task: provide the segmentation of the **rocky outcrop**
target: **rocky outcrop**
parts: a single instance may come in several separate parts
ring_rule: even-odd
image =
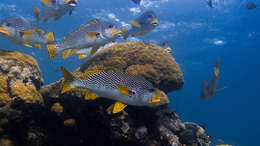
[[[41,88],[39,92],[38,91],[42,84],[42,79],[36,62],[30,57],[26,55],[26,59],[31,59],[30,61],[14,58],[10,59],[7,57],[9,53],[16,53],[21,56],[25,55],[17,52],[2,51],[0,59],[1,74],[0,79],[3,83],[0,89],[0,94],[6,96],[0,96],[0,102],[4,105],[0,109],[0,145],[13,146],[102,146],[106,145],[119,146],[192,146],[209,146],[209,140],[204,130],[198,125],[191,123],[182,123],[174,110],[170,109],[167,105],[157,108],[139,107],[129,106],[123,111],[114,115],[107,114],[106,110],[114,101],[101,98],[89,101],[85,101],[83,97],[86,92],[82,89],[76,89],[64,94],[60,93],[63,80]],[[143,75],[150,80],[156,79],[153,83],[162,90],[166,84],[168,86],[172,83],[172,87],[169,86],[166,91],[174,91],[181,87],[183,83],[183,77],[176,62],[172,57],[169,64],[165,61],[163,65],[153,66],[156,62],[150,64],[142,65],[140,60],[138,63],[127,63],[131,60],[124,60],[128,67],[122,67],[120,71],[130,72]],[[79,70],[93,69],[99,66],[107,67],[106,71],[110,69],[106,65],[102,65],[102,54],[105,55],[103,59],[111,60],[107,56],[109,52],[116,53],[115,48],[107,48],[111,51],[103,50],[93,57],[100,61],[101,65],[96,64],[90,65],[94,62],[90,58],[90,64],[86,62]],[[168,76],[172,76],[170,80],[166,83],[158,81]],[[15,74],[10,80],[8,75],[14,70],[9,68],[17,68]],[[137,45],[143,46],[160,49],[156,46],[137,43]],[[163,66],[173,67],[168,73]],[[146,66],[153,71],[152,72],[144,70]],[[125,45],[132,47],[133,43],[126,43]],[[1,61],[5,62],[6,67],[2,67]],[[75,75],[79,76],[82,74],[76,71]],[[21,88],[13,88],[16,84]],[[143,48],[138,48],[141,53]],[[140,68],[136,66],[144,69],[130,69],[133,68]],[[143,57],[146,62],[148,58]],[[118,44],[120,49],[122,44]],[[136,48],[132,50],[138,51]],[[5,61],[9,59],[9,63]],[[115,59],[117,57],[112,55]]]

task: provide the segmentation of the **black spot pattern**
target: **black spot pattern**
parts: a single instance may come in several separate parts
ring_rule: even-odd
[[[81,82],[84,84],[88,84],[86,85],[97,88],[101,88],[99,87],[110,89],[117,89],[117,85],[119,84],[128,88],[131,90],[136,91],[137,94],[144,94],[142,93],[152,90],[150,89],[154,89],[153,85],[144,78],[140,76],[137,76],[123,73],[115,72],[104,72],[97,74],[90,77],[86,80]]]

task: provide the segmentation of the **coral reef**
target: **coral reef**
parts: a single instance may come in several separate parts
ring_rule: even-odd
[[[60,93],[63,83],[62,79],[49,85],[42,87],[42,79],[36,62],[22,59],[28,58],[33,59],[29,57],[22,57],[21,61],[17,58],[7,62],[8,57],[0,57],[0,79],[3,84],[0,89],[0,102],[3,106],[0,109],[0,145],[9,146],[95,146],[102,146],[106,145],[119,146],[205,146],[209,146],[209,138],[203,129],[199,126],[193,123],[182,123],[174,110],[165,105],[158,108],[140,107],[129,106],[123,111],[114,115],[107,114],[106,108],[111,105],[114,101],[102,98],[89,101],[84,100],[84,95],[86,91],[82,89],[76,89],[64,94]],[[179,89],[183,84],[183,77],[178,65],[170,55],[157,46],[139,42],[137,43],[131,43],[119,44],[106,49],[98,53],[91,59],[86,61],[82,67],[76,71],[82,71],[92,69],[101,69],[126,72],[141,75],[148,79],[161,89],[166,88],[165,92],[173,91]],[[12,66],[20,69],[10,78],[8,74],[12,73],[8,67],[3,68],[1,62],[6,62],[5,66]],[[1,56],[18,53],[18,56],[24,56],[17,52],[1,51]],[[132,52],[136,53],[135,59],[130,55],[126,55]],[[110,68],[111,63],[118,67],[117,69]],[[75,72],[75,76],[80,76],[81,72]],[[154,58],[159,59],[158,63]],[[19,66],[20,62],[24,66]],[[154,56],[148,53],[152,52]],[[141,63],[148,61],[146,64]],[[138,57],[141,53],[142,57]],[[163,60],[163,56],[167,58]],[[27,69],[27,72],[22,72]]]

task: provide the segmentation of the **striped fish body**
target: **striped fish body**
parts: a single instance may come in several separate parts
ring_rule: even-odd
[[[93,47],[98,47],[103,46],[108,43],[116,40],[117,37],[118,39],[118,35],[113,35],[113,31],[111,31],[111,34],[109,35],[105,34],[107,33],[106,30],[113,30],[115,31],[116,29],[113,25],[107,22],[97,20],[96,18],[95,20],[93,20],[87,24],[81,27],[77,30],[70,34],[65,40],[63,44],[57,46],[57,51],[59,52],[68,49],[83,49]],[[95,39],[90,38],[88,34],[86,33],[96,33]],[[111,26],[112,26],[112,28],[108,28]]]
[[[94,93],[101,97],[123,102],[124,103],[129,105],[142,106],[148,106],[150,103],[150,99],[152,96],[155,89],[152,84],[143,78],[143,77],[126,74],[122,73],[112,72],[101,72],[103,73],[96,74],[90,77],[85,80],[84,79],[74,78],[72,82],[72,86],[84,88],[91,90]],[[118,90],[118,85],[121,85],[129,89],[134,92],[134,94],[130,94],[128,95],[121,93],[119,89]]]
[[[25,43],[32,45],[39,44],[46,44],[48,43],[48,39],[43,35],[44,31],[41,30],[35,26],[32,25],[24,19],[22,18],[8,18],[1,22],[1,27],[4,27],[9,33],[8,35],[6,34],[1,33],[1,36],[9,40],[18,44],[22,45]],[[27,36],[29,37],[24,37],[25,33],[29,31],[31,34]]]

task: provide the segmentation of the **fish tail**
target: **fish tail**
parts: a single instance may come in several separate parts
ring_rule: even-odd
[[[34,16],[36,19],[36,20],[38,24],[40,20],[39,11],[40,13],[40,9],[36,7],[34,7],[33,10]]]
[[[53,33],[54,32],[51,32],[47,33],[45,37],[46,37],[48,45],[49,44],[53,44],[55,40]]]
[[[49,57],[52,61],[58,54],[59,53],[56,48],[58,46],[54,44],[47,44],[46,46],[48,51]]]
[[[125,41],[128,37],[127,33],[128,29],[123,27],[122,30],[122,34],[124,40],[125,38]]]
[[[71,89],[75,88],[72,84],[73,79],[74,81],[74,77],[72,73],[71,73],[63,67],[61,67],[62,73],[64,77],[64,83],[63,81],[64,84],[61,91],[62,94],[66,92],[71,90]]]

